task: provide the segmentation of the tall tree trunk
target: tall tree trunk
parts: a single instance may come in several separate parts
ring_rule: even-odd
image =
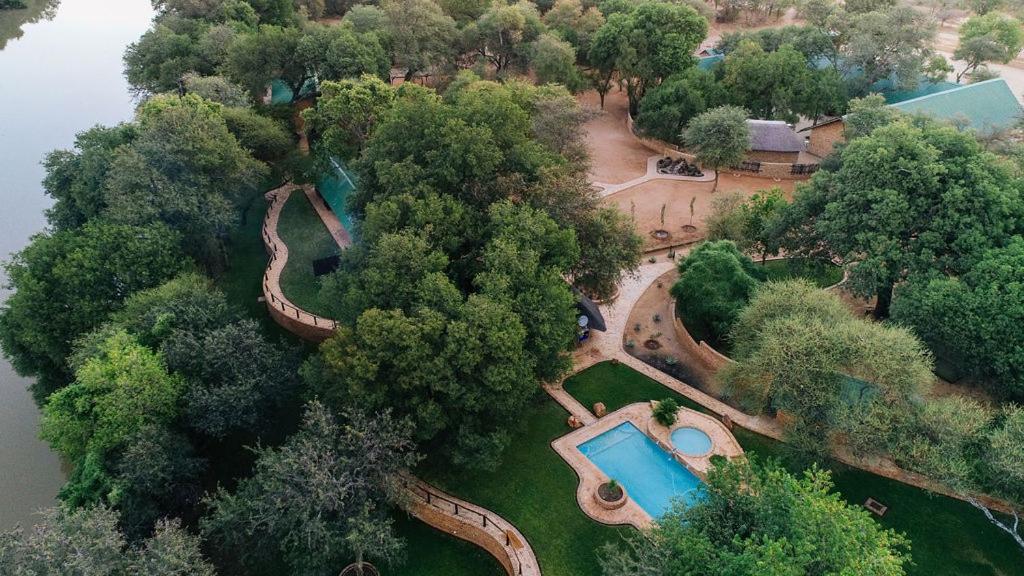
[[[877,300],[876,306],[874,312],[874,317],[877,319],[884,319],[889,317],[893,291],[893,284],[890,283],[878,289]]]
[[[711,192],[714,193],[717,191],[717,187],[719,183],[719,171],[716,167],[716,169],[714,169],[715,175],[714,180],[713,187]]]

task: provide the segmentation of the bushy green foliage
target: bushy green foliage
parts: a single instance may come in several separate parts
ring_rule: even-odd
[[[691,7],[684,4],[661,2],[643,2],[635,4],[626,3],[621,6],[622,11],[604,12],[607,19],[594,35],[588,56],[588,61],[608,78],[616,71],[625,82],[630,102],[630,111],[635,114],[647,90],[654,88],[662,80],[693,66],[695,61],[692,55],[707,33],[708,22]]]
[[[734,363],[723,368],[720,377],[732,394],[751,409],[762,411],[781,410],[790,416],[788,432],[793,443],[809,451],[827,450],[833,441],[850,436],[851,446],[861,452],[883,452],[896,423],[903,414],[914,412],[913,406],[930,387],[934,379],[930,354],[910,332],[902,328],[877,324],[853,317],[833,293],[821,291],[808,282],[800,280],[764,284],[735,322],[732,333]]]
[[[403,495],[402,474],[417,462],[406,422],[396,421],[386,412],[369,415],[352,412],[339,421],[315,401],[307,406],[301,428],[280,449],[260,448],[253,475],[242,481],[234,492],[222,488],[207,501],[212,512],[202,520],[202,530],[230,564],[261,572],[281,561],[294,573],[321,575],[337,573],[337,567],[366,556],[389,562],[399,559],[403,544],[394,533],[388,510]]]
[[[715,170],[715,184],[712,191],[717,190],[719,169],[737,165],[743,160],[750,145],[750,134],[747,122],[748,113],[745,109],[734,106],[721,106],[701,113],[690,120],[683,135],[683,142],[688,149],[693,152],[699,165]]]
[[[98,326],[135,291],[155,286],[174,275],[186,265],[180,255],[179,236],[162,225],[139,227],[113,224],[89,223],[79,229],[39,235],[5,267],[15,291],[0,310],[0,341],[6,354],[20,373],[38,377],[33,392],[40,401],[69,380],[65,359],[71,351],[71,341]]]
[[[601,565],[604,576],[623,576],[639,574],[704,574],[709,576],[779,574],[854,574],[876,576],[902,576],[910,561],[908,539],[894,531],[882,529],[864,508],[848,504],[834,491],[829,473],[813,467],[801,476],[793,476],[776,464],[738,459],[718,462],[709,473],[705,485],[706,499],[688,505],[681,503],[656,522],[649,533],[629,536],[627,546],[607,545],[601,552]]]
[[[748,257],[740,252],[734,243],[723,240],[703,243],[679,263],[680,278],[672,288],[671,293],[676,300],[676,310],[685,325],[697,340],[708,340],[713,347],[726,344],[726,337],[740,312],[744,308],[765,274]]]
[[[663,426],[670,426],[676,422],[679,406],[673,398],[667,398],[657,403],[653,410],[653,416],[656,421]]]
[[[640,103],[635,125],[643,134],[669,142],[682,143],[683,131],[692,118],[710,109],[725,104],[727,96],[723,87],[715,78],[713,74],[696,68],[692,68],[669,77],[656,87],[648,91]]]
[[[170,375],[161,357],[142,346],[125,332],[113,334],[101,347],[99,355],[89,360],[78,369],[73,383],[51,395],[43,411],[42,436],[60,453],[73,460],[92,452],[103,453],[122,445],[146,427],[165,425],[177,415],[177,406],[183,387],[183,381]]]
[[[1015,18],[996,13],[989,13],[984,15],[971,17],[959,29],[960,42],[954,54],[955,59],[965,62],[965,68],[958,73],[956,78],[958,82],[965,76],[973,73],[986,63],[1006,63],[1016,57],[1024,44],[1024,32],[1021,28],[1021,23]]]
[[[989,391],[1019,400],[1024,398],[1024,336],[1020,329],[1024,316],[1024,241],[1016,237],[1007,247],[990,249],[965,273],[955,278],[914,277],[897,291],[893,306],[893,319],[909,326],[948,364],[973,377]]]
[[[966,273],[988,249],[1002,245],[1020,229],[1022,206],[1020,192],[1006,167],[985,151],[971,134],[923,120],[913,123],[905,121],[877,128],[868,135],[852,140],[838,152],[836,161],[814,175],[809,185],[800,188],[785,214],[785,234],[781,244],[789,253],[816,257],[849,264],[849,286],[858,296],[878,296],[876,316],[887,317],[894,285],[913,275],[957,275]]]
[[[395,100],[395,89],[375,76],[365,75],[357,80],[351,79],[323,82],[320,86],[321,93],[314,107],[306,109],[302,115],[306,125],[306,132],[313,138],[320,153],[345,159],[355,158],[377,123],[387,112]]]
[[[126,574],[215,576],[214,567],[202,556],[199,539],[182,528],[179,520],[161,521],[152,536],[136,546],[128,546],[125,538],[118,528],[116,513],[101,507],[77,510],[62,507],[43,510],[41,522],[27,535],[20,529],[7,533],[0,533],[0,572],[11,575],[52,574],[54,569],[71,570],[83,574],[121,575]]]

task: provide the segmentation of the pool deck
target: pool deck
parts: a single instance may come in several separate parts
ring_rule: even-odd
[[[621,508],[609,509],[601,506],[596,500],[598,487],[610,479],[598,467],[579,450],[579,445],[628,421],[653,440],[664,450],[674,455],[678,461],[701,479],[705,479],[712,455],[719,455],[732,458],[743,454],[742,448],[724,425],[712,417],[686,408],[680,408],[676,423],[670,428],[662,426],[653,420],[651,403],[634,403],[606,415],[553,441],[550,446],[576,471],[579,481],[576,494],[578,506],[595,521],[611,525],[630,525],[638,529],[646,529],[652,525],[653,518],[630,497]],[[704,431],[712,439],[712,449],[708,454],[701,456],[686,456],[672,449],[670,438],[672,430],[688,426]]]

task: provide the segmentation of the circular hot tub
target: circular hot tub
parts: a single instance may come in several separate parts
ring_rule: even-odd
[[[691,427],[682,427],[675,430],[671,433],[671,440],[674,447],[681,453],[688,456],[702,456],[711,451],[712,446],[712,442],[708,434],[699,429]]]

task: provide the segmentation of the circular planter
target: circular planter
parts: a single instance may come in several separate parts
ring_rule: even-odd
[[[607,494],[603,494],[604,489],[606,491],[607,483],[602,483],[593,493],[594,500],[601,508],[608,510],[615,510],[624,506],[627,499],[626,489],[618,484],[619,493],[616,499],[613,494],[611,499],[606,499]]]
[[[663,229],[659,229],[651,232],[651,236],[657,240],[662,241],[671,239],[673,237],[669,231]]]
[[[662,346],[660,342],[654,339],[649,339],[644,341],[643,345],[646,349],[651,350],[659,350]]]
[[[688,224],[686,225],[682,225],[681,228],[682,232],[688,234],[697,232],[698,228],[695,226]]]

